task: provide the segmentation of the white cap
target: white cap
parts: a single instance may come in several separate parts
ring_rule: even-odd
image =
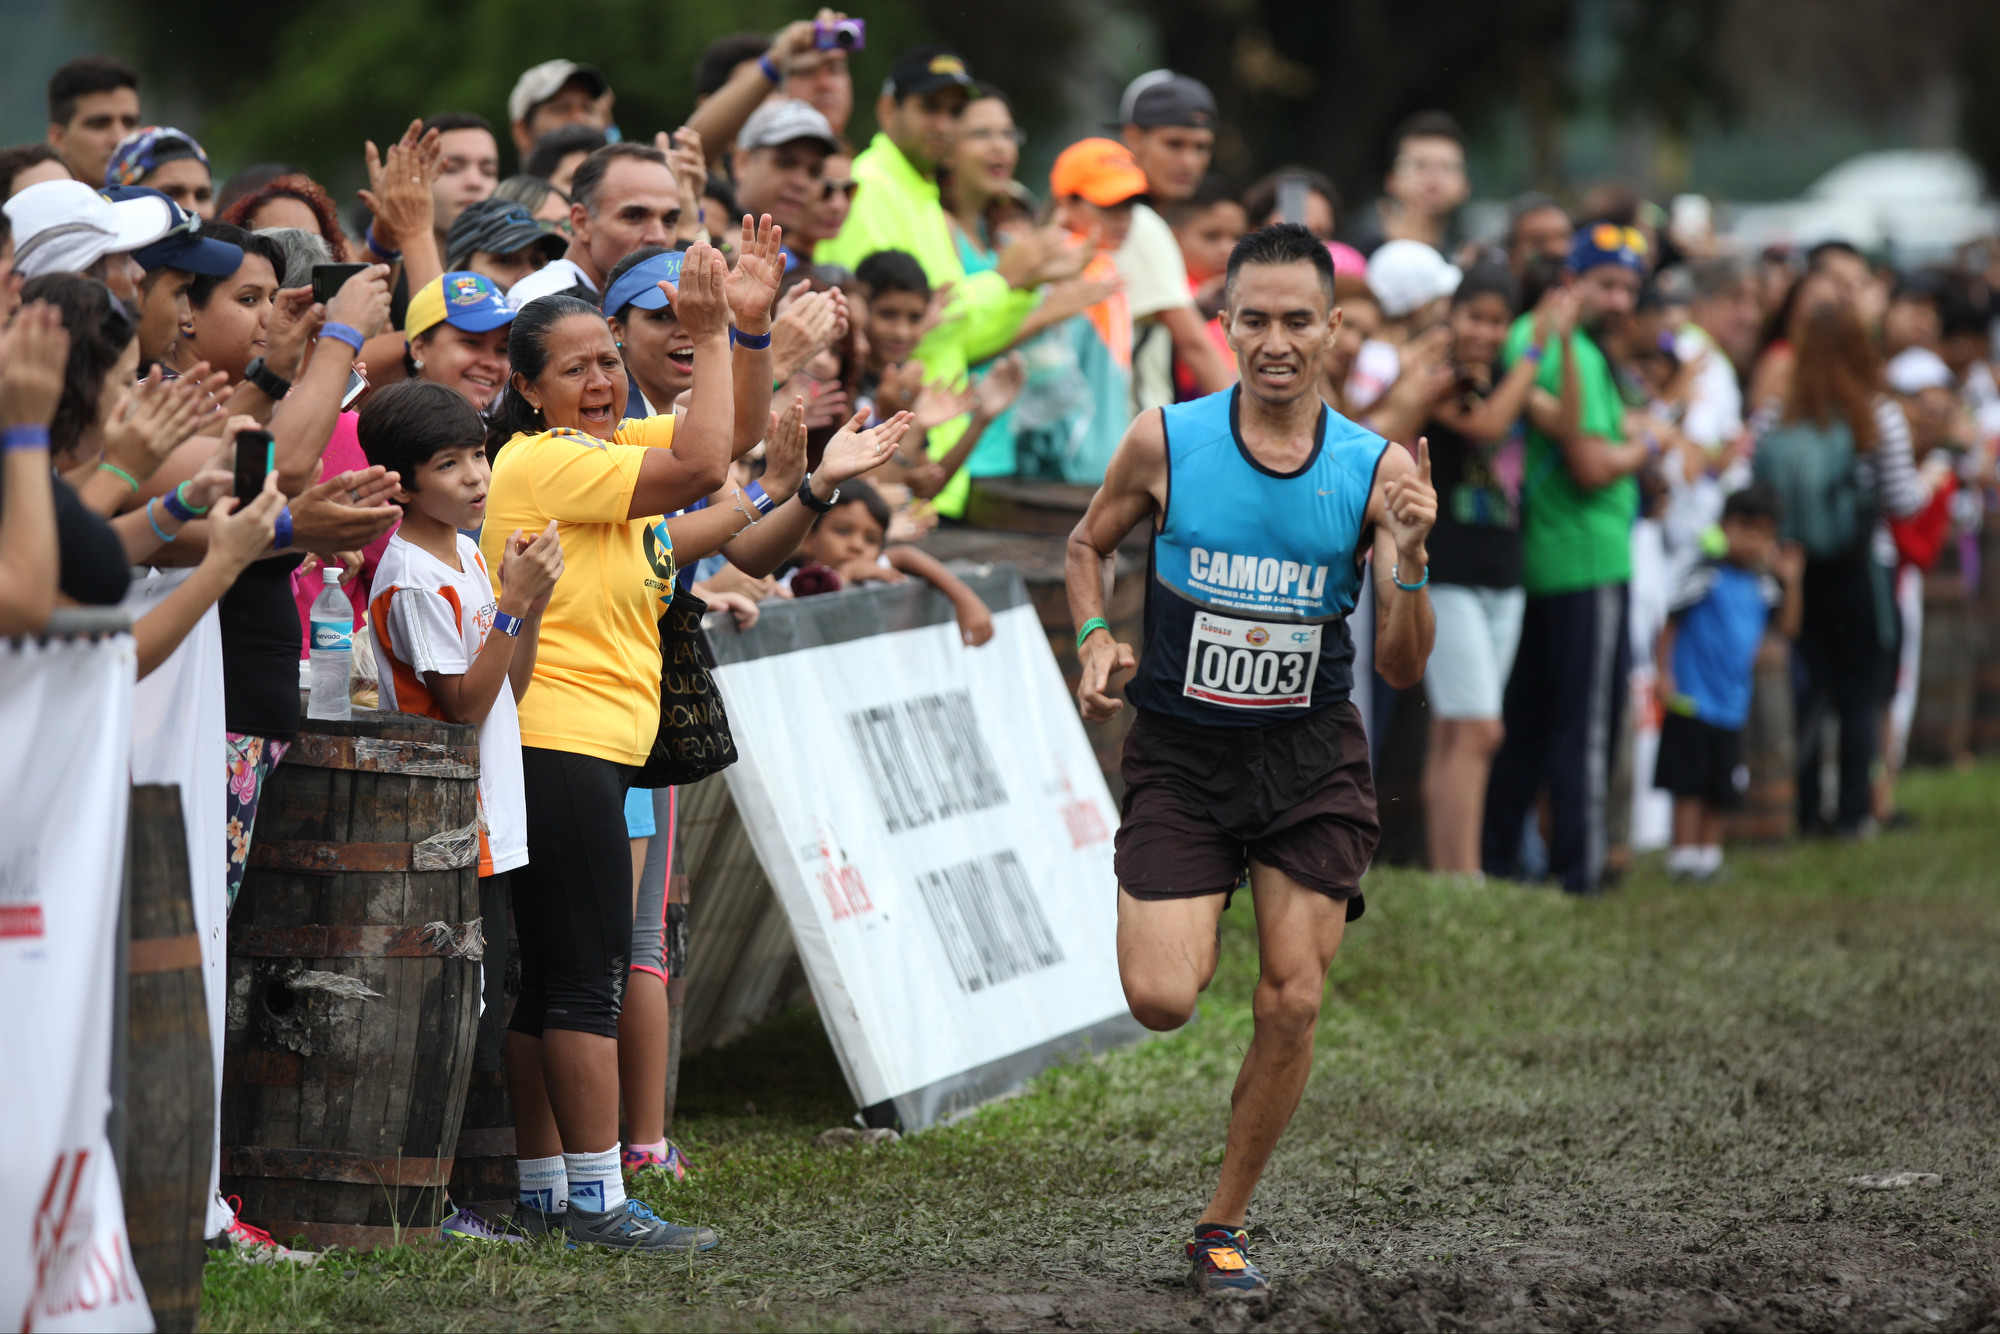
[[[1932,388],[1955,388],[1955,379],[1947,364],[1934,352],[1925,348],[1913,346],[1896,355],[1887,365],[1886,376],[1890,388],[1898,394],[1913,395]]]
[[[822,145],[830,154],[841,151],[841,144],[824,114],[805,101],[796,99],[778,99],[764,102],[751,114],[736,137],[736,147],[746,150],[777,146],[801,140],[809,140]]]
[[[508,113],[511,122],[523,122],[534,107],[554,96],[572,78],[580,77],[595,86],[594,96],[601,96],[609,87],[606,77],[595,67],[560,58],[543,62],[528,69],[520,76],[508,98]]]
[[[1459,268],[1451,264],[1433,247],[1415,240],[1399,239],[1387,241],[1374,252],[1367,263],[1367,283],[1388,318],[1400,318],[1441,297],[1455,293],[1463,275]]]
[[[82,271],[109,254],[135,251],[163,238],[175,226],[175,209],[164,196],[147,196],[114,203],[81,181],[48,181],[23,189],[3,206],[15,239],[14,269],[27,279],[49,273]]]

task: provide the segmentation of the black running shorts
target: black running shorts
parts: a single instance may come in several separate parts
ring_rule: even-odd
[[[1121,888],[1138,899],[1158,900],[1234,892],[1251,860],[1276,868],[1308,888],[1348,902],[1349,921],[1365,910],[1359,884],[1376,850],[1380,833],[1366,738],[1353,703],[1344,702],[1295,721],[1261,729],[1199,727],[1140,711],[1124,743],[1122,771],[1126,786],[1115,847],[1115,868]]]
[[[1698,798],[1714,810],[1729,811],[1740,806],[1749,782],[1749,772],[1744,762],[1741,731],[1721,728],[1678,713],[1668,713],[1663,721],[1655,767],[1655,786],[1678,797]]]

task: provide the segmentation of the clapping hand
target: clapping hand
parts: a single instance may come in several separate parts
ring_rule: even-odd
[[[767,492],[779,496],[795,493],[805,473],[807,446],[807,430],[804,396],[794,395],[781,413],[772,412],[765,440],[765,483]]]
[[[875,427],[865,430],[859,429],[867,415],[858,412],[834,435],[825,447],[816,477],[835,485],[862,474],[887,461],[914,422],[909,412],[899,412]]]
[[[685,252],[678,286],[663,279],[658,285],[666,295],[684,329],[696,343],[725,338],[729,328],[729,305],[725,293],[730,274],[722,255],[712,245],[697,243]]]
[[[407,240],[434,226],[434,187],[441,163],[440,130],[423,133],[421,120],[413,120],[401,139],[390,145],[385,158],[372,140],[367,142],[364,153],[371,186],[356,193],[372,215],[376,244],[399,250]]]
[[[0,363],[0,427],[51,423],[63,392],[70,340],[58,306],[39,300],[21,307],[5,334],[4,363]]]
[[[564,569],[563,555],[559,539],[557,522],[552,519],[541,532],[530,539],[517,527],[509,537],[502,560],[501,577],[502,583],[501,610],[523,618],[532,618],[545,610]]]
[[[1011,353],[994,363],[987,373],[973,384],[973,408],[979,416],[990,422],[1000,416],[1012,406],[1024,386],[1027,374],[1025,362],[1019,353]]]
[[[805,292],[788,303],[772,325],[773,379],[785,381],[845,333],[846,315],[844,296],[837,288],[822,292]]]
[[[105,459],[141,480],[153,474],[183,441],[195,434],[201,421],[215,410],[206,383],[208,366],[202,362],[187,376],[164,381],[158,366],[144,379],[122,390],[119,405],[114,409],[102,432]]]
[[[773,223],[768,213],[756,220],[746,213],[742,220],[742,233],[736,266],[727,273],[725,288],[737,328],[752,336],[769,332],[772,309],[785,271],[785,258],[782,246],[782,228]]]

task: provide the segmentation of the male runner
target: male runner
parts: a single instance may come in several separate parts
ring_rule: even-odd
[[[1302,225],[1273,225],[1245,236],[1228,260],[1224,323],[1240,376],[1238,388],[1140,415],[1129,428],[1067,550],[1069,605],[1081,626],[1079,702],[1085,719],[1103,722],[1124,706],[1106,693],[1112,672],[1138,667],[1125,693],[1140,710],[1124,743],[1122,820],[1116,842],[1119,968],[1131,1013],[1152,1030],[1186,1024],[1216,969],[1219,920],[1247,866],[1261,948],[1254,1035],[1236,1084],[1221,1178],[1187,1245],[1196,1287],[1208,1293],[1262,1295],[1269,1283],[1245,1255],[1247,1203],[1278,1139],[1296,1109],[1310,1070],[1325,976],[1348,921],[1362,914],[1360,883],[1380,834],[1365,737],[1350,695],[1353,649],[1347,627],[1371,542],[1377,603],[1376,670],[1401,689],[1419,681],[1433,640],[1425,539],[1436,516],[1427,449],[1420,439],[1416,458],[1328,409],[1317,396],[1318,367],[1340,323],[1327,247]],[[1106,570],[1122,538],[1143,519],[1154,529],[1142,656],[1112,638],[1102,617]]]

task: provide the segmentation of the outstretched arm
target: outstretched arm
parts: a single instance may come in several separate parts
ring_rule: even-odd
[[[1164,509],[1167,473],[1165,432],[1160,412],[1151,410],[1132,422],[1107,468],[1105,480],[1069,539],[1066,556],[1066,586],[1073,619],[1079,627],[1101,617],[1119,543],[1137,524]],[[1083,639],[1078,649],[1083,675],[1077,692],[1082,715],[1088,721],[1106,721],[1125,706],[1123,701],[1106,695],[1112,673],[1137,667],[1134,647],[1116,641],[1101,625]]]

